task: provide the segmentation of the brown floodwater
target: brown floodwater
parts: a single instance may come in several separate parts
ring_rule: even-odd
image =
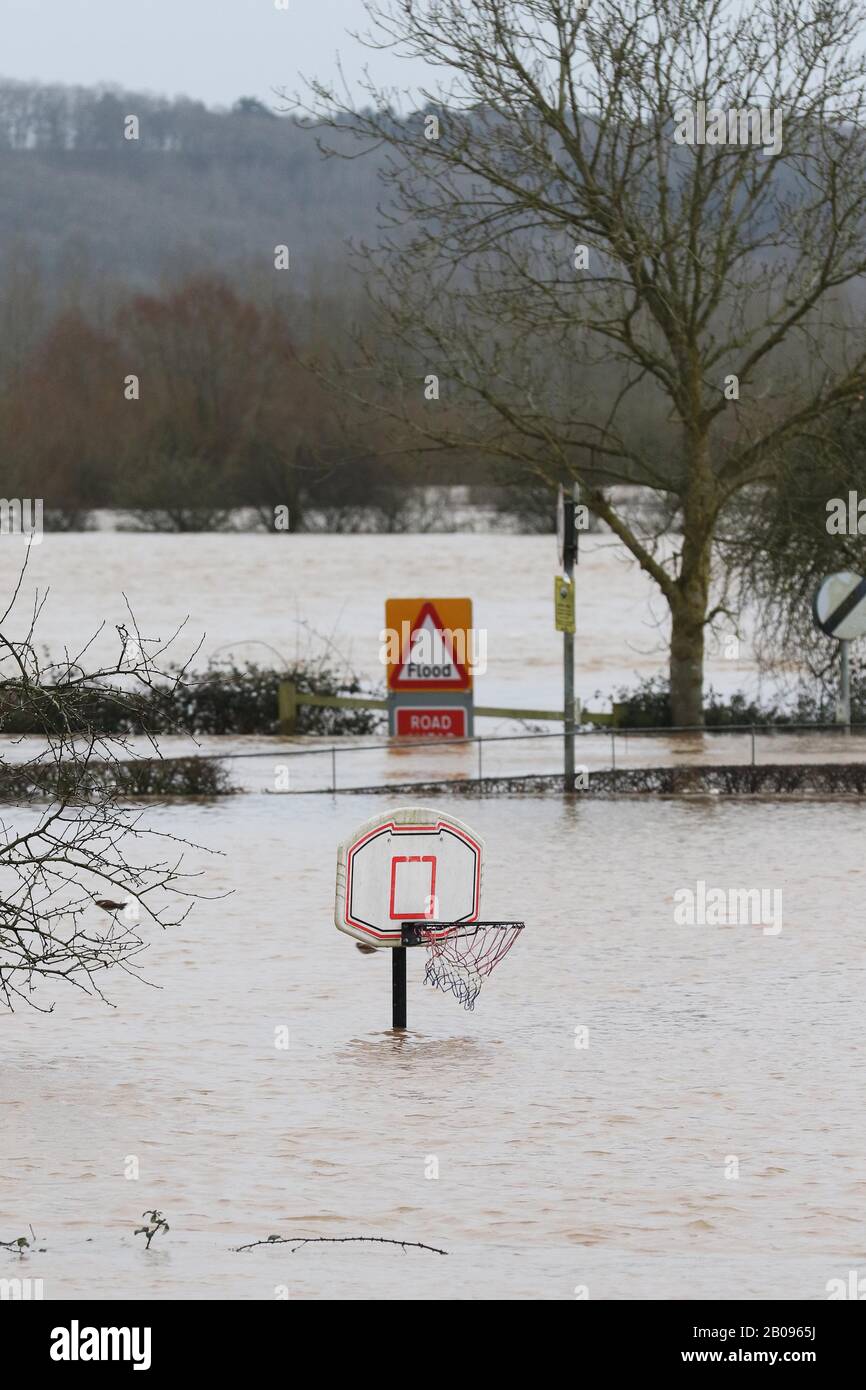
[[[857,803],[613,802],[517,798],[460,804],[459,813],[488,839],[484,915],[523,915],[528,928],[484,988],[473,1014],[422,984],[421,952],[410,953],[409,1032],[390,1033],[388,958],[363,958],[331,922],[336,841],[385,805],[376,797],[275,797],[253,792],[220,805],[155,807],[149,813],[158,828],[187,835],[225,856],[201,857],[204,889],[233,895],[200,904],[182,927],[155,937],[145,960],[149,986],[116,976],[110,990],[113,1008],[67,989],[49,1017],[25,1009],[1,1017],[0,1236],[9,1240],[33,1226],[44,1250],[5,1270],[44,1280],[45,1297],[224,1298],[570,1298],[584,1285],[592,1298],[824,1298],[827,1282],[866,1260],[860,1211],[866,1184],[862,1139],[866,1096],[862,917],[864,809]],[[697,882],[782,890],[783,927],[676,925],[673,895]],[[356,1244],[231,1250],[270,1235],[382,1235],[440,1246],[448,1255]],[[142,1210],[157,1206],[172,1228],[146,1251],[132,1232]],[[139,1179],[124,1176],[130,1155],[139,1159]],[[289,1049],[274,1046],[281,1027],[288,1028]]]
[[[362,957],[332,925],[336,843],[389,802],[382,797],[277,795],[287,768],[292,792],[367,785],[477,772],[478,748],[392,749],[369,737],[342,741],[335,764],[321,740],[203,739],[200,751],[267,752],[230,765],[245,794],[219,802],[149,806],[151,823],[214,850],[189,852],[207,898],[178,929],[150,935],[145,984],[121,975],[105,981],[112,1007],[69,989],[56,992],[54,1013],[0,1013],[0,1240],[36,1232],[39,1249],[0,1271],[44,1280],[45,1298],[546,1298],[811,1298],[826,1298],[827,1282],[866,1264],[861,1209],[866,1190],[863,890],[864,807],[856,801],[462,799],[450,805],[488,840],[484,915],[525,918],[528,928],[484,988],[473,1014],[422,984],[422,952],[409,953],[409,1032],[390,1033],[388,958]],[[488,640],[489,671],[477,682],[478,701],[549,708],[559,703],[561,642],[551,619],[552,537],[97,536],[49,536],[33,551],[22,591],[22,629],[36,589],[51,590],[37,636],[54,652],[79,644],[105,619],[93,656],[111,658],[126,591],[147,637],[165,637],[186,614],[206,656],[231,653],[263,662],[332,648],[371,681],[383,677],[377,654],[386,595],[470,593]],[[578,691],[584,701],[662,666],[663,616],[645,581],[608,538],[587,538],[578,579]],[[677,895],[698,885],[781,894],[781,931],[751,925],[679,925]],[[616,738],[617,765],[690,760],[750,761],[751,739],[738,735],[687,741]],[[860,739],[835,734],[757,739],[758,761],[859,757]],[[558,770],[562,747],[554,739],[485,745],[484,774]],[[377,1235],[441,1246],[449,1255],[353,1243],[232,1250],[268,1235]],[[757,680],[747,632],[736,660],[712,650],[708,676],[723,691]],[[171,1227],[146,1251],[133,1229],[148,1208],[162,1209]],[[580,740],[577,761],[607,767],[614,749],[606,733]],[[3,546],[1,577],[8,586],[21,555]],[[189,751],[184,741],[166,740],[165,752]]]

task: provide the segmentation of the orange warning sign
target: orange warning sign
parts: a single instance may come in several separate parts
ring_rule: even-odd
[[[472,689],[472,600],[467,598],[447,599],[390,599],[386,601],[385,631],[383,635],[383,654],[388,670],[388,689],[398,691],[467,691]]]

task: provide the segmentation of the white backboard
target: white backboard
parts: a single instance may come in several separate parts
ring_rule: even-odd
[[[338,850],[335,911],[336,927],[370,945],[400,946],[403,923],[412,921],[471,922],[479,918],[484,846],[482,839],[464,823],[454,817],[431,808],[402,807],[372,818],[341,843]]]

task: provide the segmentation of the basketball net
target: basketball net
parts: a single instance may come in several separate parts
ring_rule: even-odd
[[[414,924],[418,944],[426,947],[428,952],[424,980],[433,987],[452,994],[468,1010],[472,1011],[484,980],[505,956],[524,927],[523,922],[487,922],[452,924],[420,923]]]

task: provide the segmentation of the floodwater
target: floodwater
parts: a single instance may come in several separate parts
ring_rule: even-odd
[[[0,1240],[36,1233],[38,1249],[21,1260],[4,1251],[0,1277],[43,1279],[45,1298],[442,1299],[827,1298],[827,1281],[865,1270],[863,1133],[866,1093],[862,917],[864,809],[858,801],[594,800],[518,796],[450,804],[487,842],[483,916],[524,917],[528,928],[484,987],[473,1013],[422,983],[422,951],[409,953],[409,1033],[391,1034],[388,956],[362,957],[332,923],[336,843],[389,802],[379,797],[272,795],[276,753],[236,765],[245,794],[218,802],[148,806],[150,824],[209,848],[187,851],[204,897],[182,927],[149,936],[143,983],[119,974],[105,981],[112,1007],[68,988],[38,997],[55,1012],[0,1013]],[[290,653],[299,617],[346,635],[355,656],[379,635],[378,593],[451,589],[489,595],[491,700],[555,699],[557,648],[547,601],[551,540],[473,537],[467,571],[453,562],[466,537],[378,538],[304,538],[305,562],[284,538],[47,537],[30,572],[53,587],[42,640],[78,642],[94,616],[122,622],[115,594],[126,587],[146,626],[162,633],[180,609],[208,631],[209,646],[251,635]],[[639,587],[607,549],[593,583],[607,614],[596,621],[585,671],[632,669],[630,640],[640,634]],[[698,884],[781,892],[781,931],[751,925],[679,925],[675,894]],[[276,1234],[301,1237],[375,1235],[441,1247],[448,1255],[360,1243],[234,1248]],[[171,1228],[146,1250],[133,1229],[150,1207],[163,1210]],[[364,756],[376,774],[396,765],[382,748]],[[262,749],[266,740],[231,740],[234,751]]]
[[[476,681],[476,703],[545,709],[562,708],[562,636],[554,630],[553,597],[556,551],[555,537],[457,534],[373,536],[231,534],[176,535],[96,532],[79,534],[49,533],[32,549],[13,623],[4,625],[12,634],[26,632],[35,593],[48,594],[36,635],[53,655],[82,647],[103,620],[107,627],[90,649],[91,659],[109,660],[119,652],[115,623],[130,625],[122,594],[127,596],[144,638],[166,638],[188,614],[187,631],[177,640],[177,654],[187,656],[204,635],[200,659],[230,655],[264,664],[327,653],[373,683],[385,681],[379,653],[385,597],[469,595],[474,600],[474,624],[486,641],[488,671]],[[577,580],[576,692],[587,708],[595,708],[619,686],[665,669],[665,609],[654,587],[613,537],[583,536]],[[720,691],[757,687],[747,619],[737,656],[723,631],[711,643],[707,679]],[[4,537],[0,552],[2,593],[10,593],[26,548],[17,538]]]
[[[110,991],[114,1009],[67,990],[50,1017],[27,1010],[1,1017],[0,1234],[10,1240],[33,1226],[44,1250],[3,1270],[44,1280],[45,1297],[228,1298],[515,1298],[570,1299],[585,1285],[591,1298],[822,1298],[830,1280],[866,1263],[861,1212],[866,1185],[862,1140],[866,1093],[862,919],[864,809],[856,804],[641,803],[523,799],[460,803],[459,813],[488,840],[484,915],[525,917],[527,929],[484,987],[472,1014],[422,983],[421,951],[410,953],[409,1033],[390,1034],[388,958],[360,956],[332,922],[335,844],[383,804],[372,797],[275,798],[252,793],[232,804],[153,808],[153,822],[223,852],[208,865],[202,887],[235,895],[199,905],[184,926],[154,939],[145,970],[154,988],[117,976]],[[673,894],[698,882],[782,889],[783,929],[676,925]],[[232,1250],[270,1235],[379,1235],[437,1245],[449,1255],[354,1244]],[[157,1206],[172,1228],[146,1252],[132,1232],[142,1211]],[[129,1155],[139,1159],[138,1180],[123,1176]],[[280,1027],[288,1028],[289,1049],[274,1046]],[[740,1176],[725,1177],[734,1155]]]

